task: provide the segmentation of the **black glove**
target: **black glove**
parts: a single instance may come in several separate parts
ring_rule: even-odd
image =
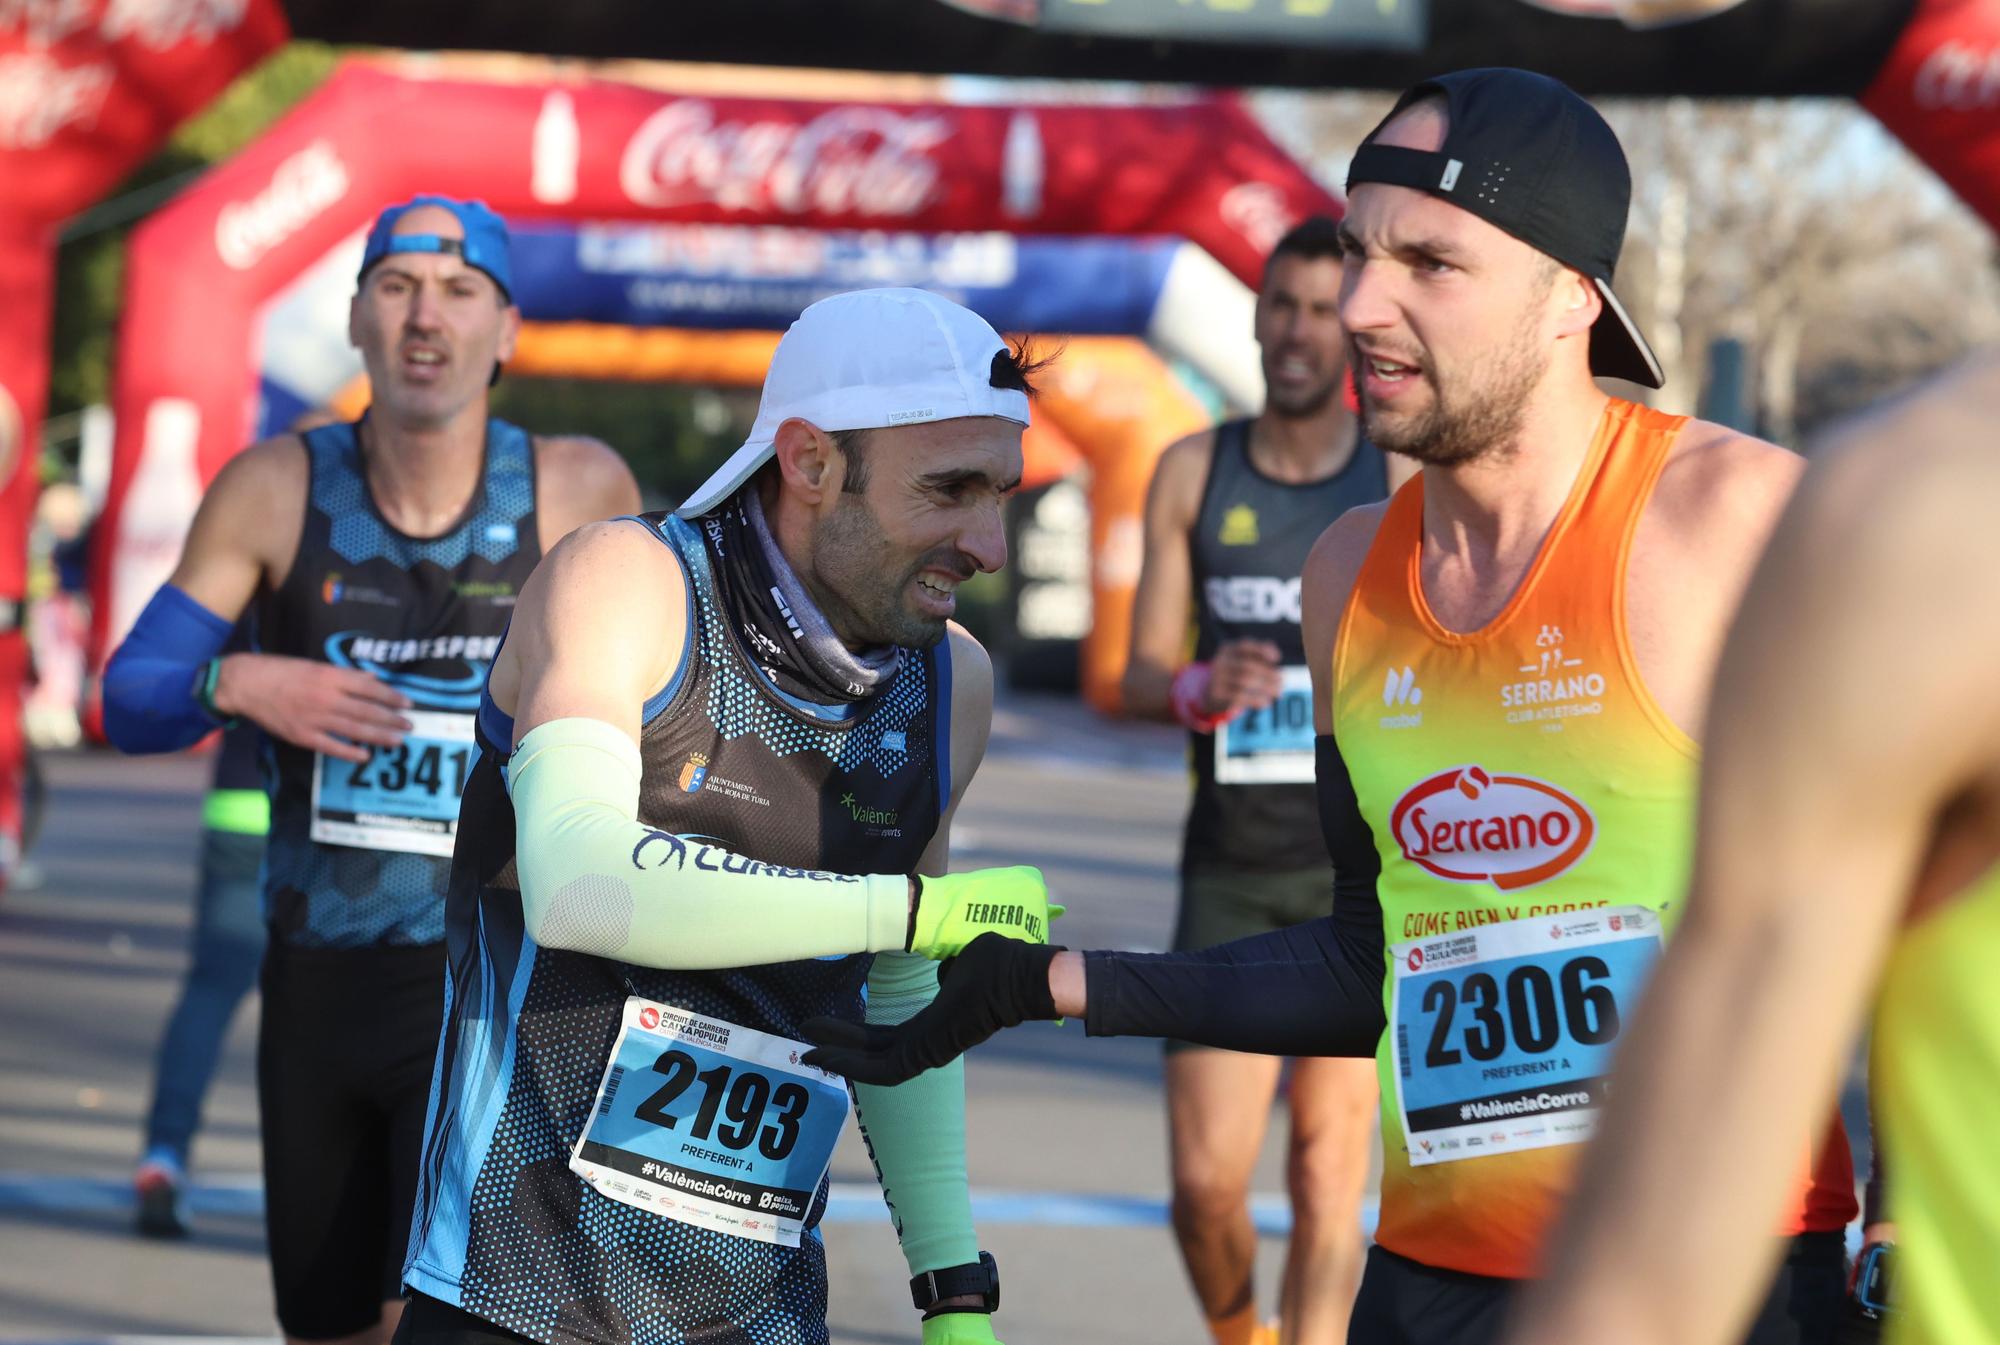
[[[1874,1345],[1882,1340],[1884,1323],[1880,1317],[1866,1312],[1850,1299],[1843,1304],[1841,1321],[1834,1338],[1835,1345]]]
[[[1033,1019],[1058,1018],[1049,987],[1049,966],[1062,947],[1031,944],[989,932],[972,940],[959,955],[941,963],[938,994],[933,1002],[904,1023],[893,1026],[872,1026],[830,1017],[811,1018],[800,1026],[805,1036],[817,1045],[802,1056],[802,1061],[866,1085],[891,1086],[946,1064],[1002,1029]]]

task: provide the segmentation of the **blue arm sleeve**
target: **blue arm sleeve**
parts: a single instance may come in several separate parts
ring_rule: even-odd
[[[115,746],[126,753],[157,753],[187,748],[221,725],[197,701],[193,686],[204,665],[222,651],[232,631],[231,623],[206,609],[179,588],[168,583],[155,594],[107,665],[102,685],[105,734]]]
[[[1385,934],[1376,886],[1381,860],[1332,735],[1319,736],[1316,771],[1323,835],[1334,866],[1334,908],[1332,916],[1202,950],[1154,955],[1111,952],[1086,953],[1088,1034],[1170,1036],[1218,1048],[1279,1055],[1370,1056],[1386,1026],[1382,998]]]

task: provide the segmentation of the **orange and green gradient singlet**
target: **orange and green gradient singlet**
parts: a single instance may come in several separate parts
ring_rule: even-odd
[[[1578,1151],[1607,1090],[1607,1061],[1664,932],[1678,920],[1690,866],[1699,750],[1645,691],[1626,629],[1624,579],[1634,533],[1683,420],[1615,399],[1609,406],[1571,493],[1513,598],[1484,629],[1459,635],[1440,625],[1421,592],[1423,477],[1405,484],[1389,505],[1338,631],[1333,670],[1335,735],[1382,861],[1378,890],[1385,923],[1387,1030],[1377,1051],[1385,1157],[1378,1242],[1427,1265],[1504,1278],[1532,1275]],[[1841,1228],[1855,1213],[1851,1165],[1838,1127],[1787,1231]]]

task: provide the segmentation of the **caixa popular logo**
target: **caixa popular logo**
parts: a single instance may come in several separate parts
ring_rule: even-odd
[[[1493,774],[1474,764],[1441,772],[1410,787],[1396,804],[1390,818],[1391,831],[1405,857],[1434,875],[1458,882],[1490,882],[1501,890],[1514,890],[1547,881],[1572,867],[1590,850],[1597,826],[1588,808],[1559,787],[1530,777]]]

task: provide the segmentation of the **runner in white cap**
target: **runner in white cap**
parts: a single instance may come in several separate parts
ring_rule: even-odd
[[[936,995],[934,963],[988,930],[1041,943],[1053,908],[1032,868],[945,875],[950,817],[988,741],[992,684],[987,654],[951,620],[959,583],[1005,562],[1000,501],[1019,483],[1032,368],[975,314],[922,291],[894,288],[839,295],[809,307],[779,343],[750,440],[678,512],[589,526],[555,549],[524,589],[478,716],[481,754],[462,805],[464,835],[447,900],[449,998],[407,1278],[412,1339],[809,1344],[828,1341],[823,1216],[828,1163],[849,1107],[844,1083],[799,1062],[804,1017],[900,1022]],[[908,1085],[854,1090],[911,1274],[925,1345],[990,1343],[998,1273],[975,1241],[965,1172],[962,1075],[938,1070]]]

